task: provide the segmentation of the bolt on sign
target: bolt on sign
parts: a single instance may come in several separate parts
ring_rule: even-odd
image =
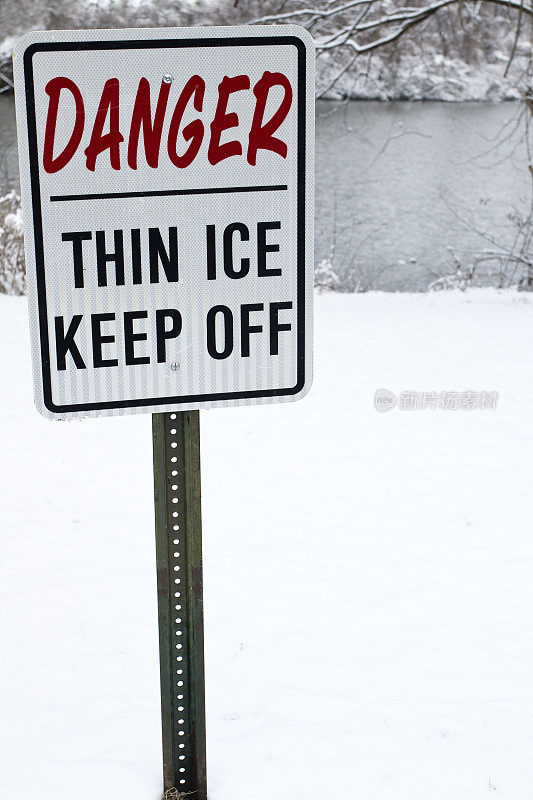
[[[51,418],[184,410],[299,399],[311,382],[313,235],[314,49],[311,37],[298,26],[102,31],[56,31],[27,34],[15,52],[15,81],[35,393],[38,411]]]

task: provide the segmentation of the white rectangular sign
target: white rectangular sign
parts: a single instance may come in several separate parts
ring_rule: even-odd
[[[15,84],[36,407],[47,417],[56,418],[193,409],[299,399],[310,388],[312,364],[313,204],[314,146],[314,47],[308,32],[296,26],[34,32],[22,38],[15,52]]]

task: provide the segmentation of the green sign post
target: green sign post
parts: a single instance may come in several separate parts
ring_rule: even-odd
[[[203,628],[201,513],[200,452],[199,411],[153,414],[153,440],[156,542],[163,747],[164,787],[169,797],[192,793],[197,800],[207,800],[206,769]]]

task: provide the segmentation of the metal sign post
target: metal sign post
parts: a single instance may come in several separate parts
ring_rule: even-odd
[[[194,794],[195,800],[207,800],[206,765],[203,633],[200,456],[199,411],[153,414],[153,439],[156,541],[162,717],[164,790],[175,788],[179,794]]]

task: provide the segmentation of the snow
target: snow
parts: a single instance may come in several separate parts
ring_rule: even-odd
[[[7,214],[4,219],[4,223],[6,226],[11,228],[19,234],[23,232],[23,228],[22,209],[18,208],[15,212]]]
[[[531,504],[533,297],[488,289],[425,295],[389,294],[316,295],[316,379],[309,397],[297,404],[202,412],[202,445],[209,785],[211,800],[306,800],[334,796],[367,800],[433,800],[530,799],[533,776],[533,627]],[[158,800],[161,769],[150,416],[57,423],[46,422],[32,407],[25,298],[0,296],[0,362],[4,368],[1,428],[3,549],[0,600],[3,609],[1,798],[11,800],[35,794],[41,800]],[[374,411],[373,394],[377,390],[498,390],[499,406],[495,411]]]
[[[8,35],[3,37],[0,41],[0,58],[11,57],[17,40],[20,36],[12,35]]]

